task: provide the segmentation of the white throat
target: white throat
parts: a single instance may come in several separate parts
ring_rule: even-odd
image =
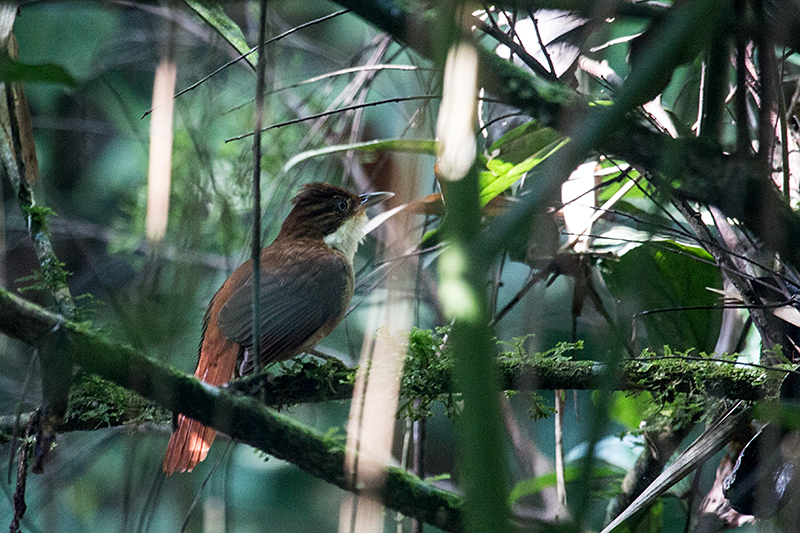
[[[368,221],[367,214],[363,211],[348,219],[333,233],[324,237],[324,242],[331,248],[341,251],[348,259],[351,265],[358,246],[363,240],[365,235],[365,227]]]

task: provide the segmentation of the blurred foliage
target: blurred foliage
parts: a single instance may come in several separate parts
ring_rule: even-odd
[[[496,339],[511,347],[498,357],[504,366],[596,360],[615,368],[622,356],[675,357],[640,369],[652,383],[649,392],[609,394],[582,392],[566,403],[564,442],[569,514],[586,518],[585,528],[601,530],[606,502],[626,488],[620,477],[633,470],[637,453],[646,458],[648,434],[711,418],[730,405],[704,387],[744,371],[730,364],[684,367],[685,359],[725,351],[729,361],[758,362],[762,345],[789,360],[800,340],[771,310],[794,303],[799,280],[790,260],[764,248],[764,238],[724,214],[725,200],[750,193],[726,182],[712,184],[724,193],[705,202],[687,200],[679,178],[666,184],[635,156],[641,151],[667,169],[695,158],[691,143],[680,153],[644,144],[641,130],[658,135],[659,142],[704,136],[713,150],[742,162],[762,157],[770,192],[789,177],[788,203],[798,204],[800,64],[783,21],[769,19],[752,31],[743,66],[727,56],[717,72],[706,50],[719,39],[734,44],[737,24],[752,24],[762,3],[746,1],[747,13],[733,14],[732,3],[620,3],[617,13],[539,11],[487,5],[474,16],[496,33],[474,32],[483,52],[481,68],[505,65],[484,77],[524,111],[483,93],[475,168],[483,217],[478,236],[506,251],[487,276]],[[255,53],[224,69],[176,99],[169,224],[166,238],[157,248],[145,242],[148,135],[153,73],[165,47],[174,46],[181,91],[250,48],[257,30],[257,3],[192,1],[186,7],[169,4],[35,3],[22,5],[14,28],[20,61],[0,58],[0,81],[23,81],[32,115],[41,178],[33,187],[38,203],[28,210],[52,235],[59,264],[38,265],[8,180],[3,178],[2,282],[38,302],[49,303],[50,279],[64,280],[97,328],[187,372],[194,366],[204,308],[218,286],[247,256],[251,215],[252,145],[246,140],[230,140],[252,130]],[[262,163],[266,203],[262,211],[265,243],[274,238],[300,183],[325,180],[355,189],[382,189],[413,181],[411,201],[437,191],[434,155],[440,72],[427,33],[405,33],[406,28],[432,29],[433,41],[448,30],[427,3],[270,2],[269,33],[274,36],[345,7],[354,9],[293,33],[267,46],[268,92],[265,125],[276,125],[347,106],[395,98],[418,98],[334,114],[267,131]],[[60,435],[44,477],[29,479],[27,531],[177,530],[213,463],[219,461],[187,530],[326,531],[336,529],[342,492],[291,466],[235,446],[216,446],[194,474],[163,479],[159,469],[170,418],[124,390],[83,375],[72,396],[72,409],[103,427]],[[400,415],[427,428],[425,475],[453,488],[460,483],[451,417],[464,407],[458,394],[433,393],[430,385],[450,381],[455,360],[441,306],[435,268],[447,243],[440,200],[423,203],[410,241],[433,250],[422,255],[415,286],[403,288],[417,306],[406,358]],[[499,451],[511,472],[513,510],[541,514],[546,528],[556,527],[558,511],[547,499],[554,486],[552,392],[509,394],[505,421],[514,437]],[[360,352],[370,306],[387,298],[378,281],[397,259],[374,260],[382,245],[398,239],[394,229],[381,232],[358,251],[356,309],[321,346],[351,366]],[[1,337],[1,414],[38,406],[37,362],[30,349]],[[289,415],[333,437],[346,422],[348,405],[332,402],[288,407]],[[687,512],[667,494],[630,531],[685,531]],[[596,144],[629,130],[629,158],[595,146],[576,154],[595,127],[611,129]],[[569,199],[561,184],[569,172],[560,161],[593,163],[592,182]],[[293,363],[269,371],[318,379],[339,364]],[[757,123],[785,109],[786,138]],[[759,33],[772,26],[773,73],[768,73]],[[730,97],[714,111],[707,108],[714,85]],[[409,23],[390,40],[375,29],[395,27],[395,16]],[[10,520],[12,484],[2,484],[10,503],[0,511],[0,521]],[[693,372],[680,388],[664,374]],[[597,110],[619,121],[596,127]],[[766,97],[762,78],[774,81],[776,96]],[[698,130],[710,117],[719,117],[712,133]],[[506,237],[502,224],[514,219],[519,230]],[[588,456],[598,460],[587,469],[577,465]],[[706,493],[713,480],[696,478]],[[782,416],[797,425],[791,407]],[[104,428],[125,420],[130,428]]]
[[[635,322],[644,321],[647,338],[638,343],[644,346],[658,347],[668,345],[677,350],[695,349],[709,353],[714,351],[722,313],[714,309],[719,297],[707,288],[722,289],[722,276],[718,268],[714,266],[712,257],[700,247],[680,245],[674,242],[662,241],[646,246],[640,246],[628,251],[615,260],[604,263],[604,277],[613,296],[619,300],[625,308],[625,315],[634,317],[633,330],[637,330]],[[638,280],[634,286],[630,280]]]

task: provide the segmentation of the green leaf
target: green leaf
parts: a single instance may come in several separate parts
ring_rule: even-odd
[[[617,193],[623,187],[630,183],[630,180],[637,180],[641,175],[638,170],[630,167],[626,164],[621,164],[615,160],[601,159],[598,163],[598,167],[595,172],[595,176],[601,180],[604,185],[597,191],[597,195],[599,203],[604,203]],[[633,187],[625,193],[625,200],[644,198],[649,199],[651,207],[652,202],[645,192],[644,187]]]
[[[559,136],[518,164],[514,164],[498,159],[493,159],[487,162],[487,170],[480,173],[479,180],[481,206],[485,206],[490,201],[507,189],[517,181],[525,174],[543,161],[567,143],[569,139]],[[543,134],[541,138],[549,138],[550,134]],[[538,130],[542,133],[546,130]]]
[[[77,87],[78,83],[64,68],[58,65],[49,63],[45,64],[34,65],[22,63],[12,59],[8,55],[4,53],[0,55],[0,82],[30,82],[49,83],[66,85],[70,87]]]
[[[329,146],[313,150],[302,152],[292,157],[283,167],[282,172],[285,173],[301,162],[314,157],[336,153],[351,151],[373,152],[378,151],[393,151],[405,153],[412,153],[436,155],[436,141],[430,140],[390,139],[385,139],[339,145]]]
[[[622,255],[618,261],[607,261],[603,274],[609,289],[616,300],[620,302],[621,326],[631,328],[631,319],[640,313],[647,312],[634,320],[644,322],[648,345],[658,347],[668,345],[674,350],[680,351],[692,348],[708,353],[713,352],[719,332],[722,311],[712,308],[720,303],[718,295],[708,291],[705,287],[722,288],[721,272],[713,264],[713,258],[703,249],[670,241],[659,241],[639,246]]]
[[[770,422],[774,424],[778,424],[782,430],[793,431],[800,429],[800,404],[797,400],[780,402],[770,401],[760,402],[756,404],[753,410],[753,417],[764,422]]]
[[[556,482],[556,475],[554,471],[537,477],[523,480],[517,483],[512,489],[509,495],[509,504],[512,505],[523,497],[537,493],[547,488],[555,486]],[[592,470],[592,478],[597,479],[601,479],[617,477],[625,474],[622,469],[606,466],[602,467],[594,467]],[[583,468],[578,466],[565,468],[565,481],[569,483],[580,480],[583,473]]]
[[[448,481],[451,479],[451,475],[448,473],[443,473],[433,476],[427,477],[426,476],[425,481],[429,483],[432,483],[440,481]]]
[[[534,120],[513,129],[494,142],[489,149],[492,159],[496,158],[514,164],[518,164],[524,161],[532,154],[536,153],[555,141],[563,138],[560,133],[550,128],[542,127]]]
[[[637,430],[642,420],[646,418],[649,409],[653,404],[653,397],[649,392],[645,392],[635,395],[623,392],[615,392],[611,408],[610,418],[624,425],[628,430]]]
[[[635,533],[663,533],[664,529],[664,502],[663,498],[659,498],[654,502],[642,516],[641,522],[635,527]]]
[[[243,33],[237,24],[225,14],[224,10],[221,3],[204,0],[185,0],[187,5],[212,27],[238,52],[243,55],[250,52],[251,48],[247,43]],[[257,61],[257,51],[245,56],[245,60],[255,69]]]

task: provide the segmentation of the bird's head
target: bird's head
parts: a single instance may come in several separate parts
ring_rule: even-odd
[[[364,239],[364,226],[367,222],[366,209],[395,195],[389,192],[381,192],[356,195],[344,189],[325,183],[311,183],[304,186],[293,200],[294,206],[281,227],[278,239],[296,238],[322,239],[329,247],[341,250],[351,261],[359,243]]]

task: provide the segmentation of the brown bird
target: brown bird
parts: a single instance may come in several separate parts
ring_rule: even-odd
[[[343,318],[354,291],[353,258],[358,245],[363,239],[367,208],[393,196],[386,192],[357,195],[326,183],[313,183],[305,186],[293,200],[294,206],[282,225],[278,237],[260,253],[260,328],[261,364],[288,359],[312,348],[332,331]],[[241,352],[244,356],[237,373],[243,376],[255,367],[252,326],[253,272],[251,259],[234,271],[212,298],[204,317],[196,377],[216,387],[228,382],[234,375],[237,359]],[[205,458],[216,435],[215,430],[181,414],[178,418],[177,429],[171,436],[162,467],[166,473],[190,471]]]

